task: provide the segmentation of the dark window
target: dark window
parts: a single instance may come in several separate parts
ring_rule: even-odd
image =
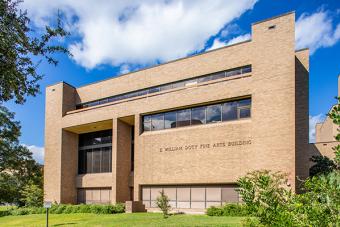
[[[92,155],[92,150],[87,150],[86,153],[86,160],[87,164],[86,168],[85,173],[90,173],[94,172],[91,170],[93,169],[92,166],[93,166],[92,163],[93,158]]]
[[[171,128],[175,128],[176,126],[176,112],[168,112],[170,113],[165,113],[164,115],[164,119],[165,129]]]
[[[243,74],[246,73],[250,73],[252,70],[250,65],[248,66],[246,66],[242,68],[242,72]]]
[[[146,131],[151,131],[151,117],[150,115],[148,116],[144,116],[143,119],[143,130]]]
[[[101,165],[101,172],[111,172],[111,148],[109,147],[105,147],[103,148],[102,148]]]
[[[201,124],[205,124],[206,114],[206,107],[198,107],[196,108],[192,108],[191,111],[191,124],[194,125]]]
[[[250,108],[246,107],[247,108],[239,108],[239,118],[249,118],[250,116]]]
[[[220,72],[212,75],[212,80],[215,80],[220,79],[225,77],[225,72]]]
[[[211,75],[207,76],[206,76],[198,78],[198,83],[201,83],[206,82],[212,80],[212,79]]]
[[[153,88],[149,88],[148,92],[149,90],[149,93],[153,93],[161,91],[160,90],[160,88],[159,87],[155,87]]]
[[[100,172],[101,156],[101,149],[99,148],[95,148],[94,150],[93,148],[92,154],[93,152],[92,156],[93,155],[92,164],[93,168],[92,166],[93,173],[98,173]]]
[[[235,101],[231,101],[223,103],[206,106],[201,106],[188,109],[183,109],[175,111],[162,113],[153,115],[148,115],[143,117],[143,127],[144,131],[150,131],[150,126],[152,122],[152,130],[156,130],[187,126],[192,125],[197,125],[218,122],[225,121],[234,120],[242,118],[249,118],[251,115],[251,98]]]
[[[162,91],[172,89],[172,84],[166,84],[168,85],[164,85],[160,86],[160,90]]]
[[[226,102],[228,103],[224,103],[222,107],[223,110],[222,115],[222,119],[223,121],[236,120],[237,118],[237,102]]]
[[[104,130],[106,131],[101,131],[83,134],[79,135],[78,170],[79,174],[91,173],[110,172],[112,171],[111,164],[112,134],[112,130]]]
[[[173,89],[177,88],[184,87],[184,82],[182,81],[178,82],[176,82],[172,84]]]
[[[152,131],[157,130],[165,129],[164,128],[164,114],[155,114],[157,115],[152,115],[151,118],[151,127]]]
[[[250,106],[251,104],[251,99],[246,99],[237,101],[238,102],[238,106]]]
[[[177,111],[177,127],[181,127],[190,125],[190,109],[185,109],[187,110],[181,110]]]
[[[217,122],[221,121],[221,104],[219,104],[215,105],[207,106],[207,115],[206,122],[209,123]]]
[[[82,151],[79,151],[78,164],[79,174],[84,174],[86,171],[85,172],[86,168],[86,152],[84,150],[80,150]]]

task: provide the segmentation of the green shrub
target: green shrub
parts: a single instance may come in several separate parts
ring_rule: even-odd
[[[7,216],[11,215],[11,210],[0,210],[0,217]]]
[[[107,214],[125,213],[125,208],[124,204],[120,203],[113,205],[105,205],[85,204],[75,205],[57,204],[53,204],[51,208],[49,209],[49,213],[54,214],[63,214],[80,213],[84,213]],[[13,208],[6,210],[1,210],[0,213],[0,217],[5,216],[12,215],[14,216],[18,215],[37,214],[41,214],[46,213],[46,208],[40,207],[21,207],[19,208]]]
[[[118,203],[114,205],[113,208],[113,213],[124,213],[125,211],[125,205],[122,203]]]
[[[222,207],[218,207],[212,206],[208,208],[206,213],[207,213],[208,216],[223,216],[223,209]]]
[[[30,214],[30,209],[28,208],[16,208],[18,209],[14,209],[11,211],[11,215],[17,216],[21,215],[25,215]]]
[[[231,204],[226,204],[220,207],[217,207],[213,206],[208,208],[207,211],[207,215],[212,216],[245,216],[249,215],[248,209],[246,205],[235,203],[229,203]]]
[[[79,208],[78,213],[91,213],[91,209],[90,205],[85,204],[81,204]]]

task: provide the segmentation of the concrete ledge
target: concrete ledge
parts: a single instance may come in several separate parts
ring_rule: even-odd
[[[146,212],[145,205],[141,202],[143,201],[126,201],[125,204],[125,213],[131,213],[142,212]]]

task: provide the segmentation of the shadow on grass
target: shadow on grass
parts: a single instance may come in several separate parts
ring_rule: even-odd
[[[74,225],[78,223],[62,223],[60,224],[55,224],[50,226],[59,226],[70,225]]]

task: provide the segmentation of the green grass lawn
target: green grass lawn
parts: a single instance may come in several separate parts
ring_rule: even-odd
[[[174,215],[164,220],[161,213],[134,213],[132,214],[97,215],[95,214],[55,214],[49,215],[49,226],[94,226],[98,227],[115,226],[189,226],[241,226],[241,222],[244,217],[212,217],[205,215]],[[13,216],[0,217],[0,227],[19,226],[31,227],[45,226],[45,214],[37,214],[35,215]]]

